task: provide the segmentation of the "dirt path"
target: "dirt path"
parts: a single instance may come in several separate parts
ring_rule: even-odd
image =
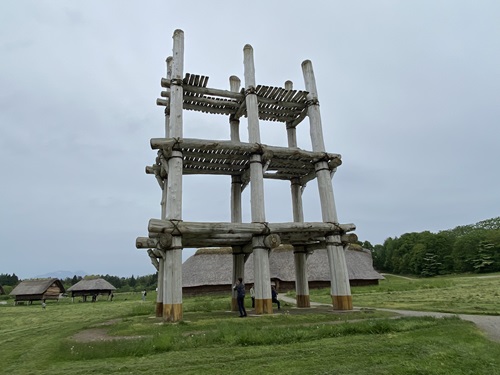
[[[430,316],[438,318],[458,316],[460,319],[472,322],[485,333],[487,337],[496,342],[500,342],[500,316],[482,315],[458,314],[435,312],[412,311],[408,310],[401,310],[378,308],[374,308],[377,310],[393,312],[405,316]],[[296,303],[295,299],[280,295],[279,299],[289,303],[295,304]],[[311,302],[312,306],[328,305],[319,303]]]
[[[123,340],[127,340],[140,339],[149,336],[109,336],[107,328],[100,328],[96,327],[80,331],[72,336],[71,339],[77,342],[87,343],[89,342],[102,341]],[[96,325],[97,326],[109,326],[114,324],[120,321],[122,319],[115,319]]]

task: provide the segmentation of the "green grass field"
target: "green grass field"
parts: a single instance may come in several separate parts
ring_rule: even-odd
[[[420,278],[416,279],[390,275],[377,286],[352,288],[354,306],[373,307],[378,307],[424,311],[434,311],[455,313],[472,314],[500,315],[500,273],[484,275],[452,275],[430,278]],[[311,290],[311,299],[315,301],[329,303],[331,299],[329,289]]]
[[[281,373],[298,374],[500,374],[500,344],[489,341],[473,324],[459,319],[409,318],[393,319],[391,313],[367,309],[345,313],[334,312],[328,307],[297,309],[285,303],[279,314],[241,319],[229,310],[229,295],[189,298],[184,299],[184,322],[168,325],[154,317],[154,293],[148,293],[148,301],[142,302],[139,294],[116,294],[114,302],[73,303],[68,299],[57,302],[48,302],[44,311],[39,303],[27,306],[0,305],[0,373],[11,374],[227,374]],[[471,310],[477,313],[500,313],[500,278],[454,277],[410,280],[390,276],[377,287],[353,288],[354,306],[413,308],[442,311]],[[312,301],[329,300],[328,289],[311,292]],[[81,341],[91,337],[97,341]]]

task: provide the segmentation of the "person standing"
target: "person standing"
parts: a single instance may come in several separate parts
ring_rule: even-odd
[[[240,313],[240,317],[246,317],[247,315],[244,305],[245,290],[245,286],[241,277],[240,277],[236,283],[233,288],[237,293],[237,300],[238,308]]]
[[[250,293],[252,304],[252,308],[255,308],[255,293],[254,286],[253,283],[250,289]]]
[[[280,309],[280,301],[278,299],[278,292],[276,290],[275,286],[272,286],[272,291],[271,289],[272,295],[272,303],[277,303],[278,309]]]

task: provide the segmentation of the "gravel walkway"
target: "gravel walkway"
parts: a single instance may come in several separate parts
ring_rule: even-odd
[[[400,310],[377,308],[377,310],[394,312],[400,314],[404,316],[430,316],[440,318],[445,317],[449,317],[458,316],[460,319],[473,322],[479,328],[493,341],[500,342],[500,316],[482,315],[457,314],[434,312],[411,311],[409,310]]]

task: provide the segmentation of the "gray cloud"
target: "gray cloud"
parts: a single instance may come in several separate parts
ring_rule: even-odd
[[[243,78],[242,49],[247,42],[254,46],[257,83],[278,86],[290,79],[298,89],[304,88],[300,65],[305,58],[313,61],[319,91],[325,139],[328,151],[342,154],[344,162],[333,178],[339,220],[357,224],[359,238],[377,243],[409,231],[436,231],[499,216],[498,185],[500,94],[500,24],[500,5],[490,0],[479,3],[453,2],[310,2],[306,4],[258,1],[246,8],[229,1],[204,2],[122,1],[67,3],[52,1],[3,2],[0,7],[0,235],[2,239],[0,273],[14,273],[27,277],[59,269],[126,275],[154,272],[145,254],[134,249],[135,237],[146,234],[148,219],[159,216],[160,192],[154,179],[144,174],[144,166],[153,163],[156,153],[149,148],[149,139],[163,135],[163,110],[155,106],[167,55],[171,53],[171,34],[176,27],[185,30],[185,71],[210,76],[209,87],[227,88],[230,74]],[[229,221],[229,178],[206,178],[186,177],[183,207],[185,220]],[[227,139],[230,133],[226,117],[185,113],[185,135],[189,137]],[[266,182],[266,212],[268,221],[291,221],[289,187],[287,183]],[[304,193],[306,220],[321,220],[316,184],[311,181]],[[282,124],[261,124],[263,143],[286,145],[286,133]],[[310,149],[308,124],[299,125],[299,146]],[[249,221],[248,191],[244,195],[244,218]],[[242,140],[247,139],[245,123],[241,127]]]

